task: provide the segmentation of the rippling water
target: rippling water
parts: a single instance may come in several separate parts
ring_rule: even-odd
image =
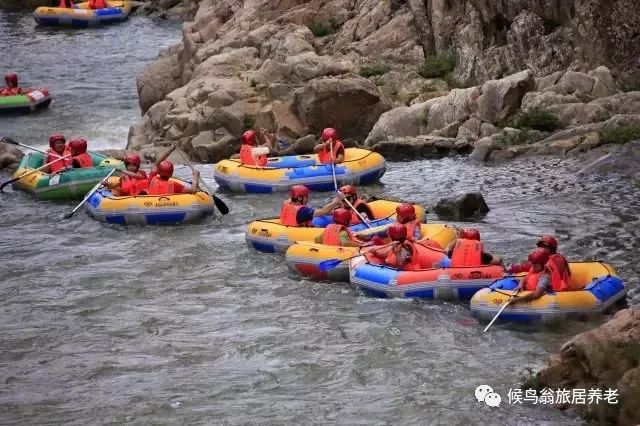
[[[58,218],[74,205],[37,202],[24,193],[9,192],[0,196],[0,325],[0,378],[0,420],[10,424],[72,423],[277,424],[581,424],[578,418],[545,406],[503,406],[493,409],[476,402],[472,391],[480,384],[489,384],[505,399],[509,388],[518,384],[527,366],[537,368],[571,336],[598,324],[574,322],[555,330],[522,329],[500,324],[485,335],[464,304],[370,299],[342,284],[308,282],[289,273],[281,256],[262,254],[249,250],[244,241],[245,226],[252,219],[276,215],[282,196],[222,195],[234,212],[226,217],[192,226],[123,228],[94,222],[81,212],[66,221]],[[492,211],[478,223],[487,246],[510,262],[523,258],[542,232],[555,232],[568,259],[594,258],[611,263],[630,286],[637,286],[640,275],[635,249],[638,245],[638,191],[622,178],[576,177],[579,161],[535,158],[492,168],[476,166],[462,157],[439,160],[390,164],[382,183],[364,190],[371,195],[404,198],[427,205],[452,193],[482,190]],[[176,39],[176,29],[136,18],[123,26],[99,30],[114,37],[112,41],[95,39],[107,46],[115,40],[133,40],[136,52],[117,57],[119,72],[105,68],[101,74],[104,87],[126,87],[126,94],[94,105],[95,122],[73,120],[83,110],[65,111],[60,105],[77,105],[78,89],[68,89],[62,78],[51,79],[60,98],[50,111],[13,127],[16,136],[28,138],[47,133],[45,123],[59,122],[65,129],[96,132],[108,146],[115,146],[138,115],[132,95],[135,73],[166,39]],[[10,22],[44,42],[44,34],[67,39],[67,43],[82,43],[85,33],[34,32],[24,16],[10,15]],[[64,68],[50,66],[46,72],[12,57],[12,66],[30,77],[64,73]],[[92,68],[82,61],[110,60],[120,50],[106,46],[93,57],[76,61],[81,70]],[[206,180],[214,187],[211,166],[200,166]],[[108,117],[117,116],[122,127],[119,136]],[[313,194],[315,204],[326,201],[328,194]],[[32,48],[13,46],[16,54]]]

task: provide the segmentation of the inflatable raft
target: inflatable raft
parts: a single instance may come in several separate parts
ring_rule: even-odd
[[[124,164],[118,160],[90,153],[95,167],[74,169],[51,175],[38,171],[27,176],[13,183],[13,189],[22,190],[34,194],[38,200],[66,200],[82,198],[101,180],[114,168],[124,169]],[[44,153],[29,153],[22,158],[18,168],[13,175],[14,179],[43,165]]]
[[[286,253],[286,263],[290,270],[302,276],[309,278],[345,282],[349,282],[349,263],[348,259],[356,255],[360,252],[364,253],[369,250],[367,247],[363,248],[330,246],[322,244],[303,242],[298,242],[290,246]],[[442,247],[446,247],[456,239],[456,232],[455,228],[442,224],[421,224],[422,233],[429,239],[436,242]],[[322,272],[319,267],[320,263],[333,259],[344,260],[339,265]]]
[[[376,259],[365,254],[350,261],[350,281],[353,286],[362,290],[369,295],[382,298],[415,298],[445,300],[469,300],[478,290],[493,283],[498,279],[504,277],[503,267],[494,265],[470,267],[436,268],[413,271],[399,270],[382,264]]]
[[[616,274],[612,267],[604,263],[596,262],[587,263],[569,263],[572,284],[575,286],[584,285],[583,290],[558,292],[548,292],[539,299],[527,303],[508,305],[500,316],[498,320],[528,323],[547,323],[565,319],[569,317],[585,317],[598,316],[625,297],[627,291],[622,281]],[[484,321],[490,321],[515,291],[518,283],[517,279],[513,277],[508,277],[497,282],[490,287],[479,291],[472,297],[470,305],[472,314]],[[523,296],[529,292],[521,292],[518,296]]]
[[[254,221],[249,224],[246,231],[245,236],[248,245],[259,251],[270,253],[285,253],[288,248],[296,241],[308,241],[313,242],[316,237],[322,234],[324,227],[299,227],[282,225],[279,218],[273,219],[263,219]],[[367,203],[372,211],[374,218],[370,224],[375,228],[387,224],[395,220],[395,209],[400,203],[384,200],[378,200]],[[369,228],[363,224],[357,224],[349,227],[354,232],[364,231]],[[424,210],[420,205],[415,205],[417,219],[424,220]],[[382,234],[386,233],[386,228],[378,228],[376,231]]]
[[[99,9],[90,9],[87,2],[76,4],[76,8],[38,7],[34,13],[34,19],[38,24],[48,26],[69,26],[79,28],[122,21],[126,19],[131,11],[131,1],[107,1],[107,8]]]
[[[22,95],[10,96],[4,96],[0,97],[0,113],[28,113],[48,107],[50,104],[52,99],[48,89],[42,89],[32,90]]]
[[[90,197],[85,205],[86,210],[90,217],[101,222],[123,225],[169,225],[181,223],[194,223],[214,214],[214,206],[212,197],[207,193],[200,191],[194,194],[180,194],[157,196],[114,196],[109,190],[100,189]],[[187,187],[187,183],[174,179]]]
[[[276,157],[270,158],[267,167],[261,167],[244,165],[237,159],[222,160],[215,165],[214,172],[214,177],[219,186],[233,192],[248,193],[263,193],[286,192],[294,185],[304,185],[315,191],[328,191],[334,189],[334,185],[331,165],[318,164],[317,155],[309,155]],[[386,162],[381,155],[368,150],[356,148],[346,148],[345,153],[345,161],[335,166],[336,178],[339,186],[348,184],[357,185],[364,185],[374,183],[382,177],[386,170]]]

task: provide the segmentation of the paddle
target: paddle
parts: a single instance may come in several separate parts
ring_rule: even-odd
[[[71,217],[95,192],[116,170],[114,167],[110,172],[87,193],[84,198],[72,211],[68,213],[63,216],[63,219],[67,219]]]
[[[507,301],[508,302],[505,302],[501,308],[484,330],[485,333],[497,319],[503,311],[512,301],[519,291],[519,288],[516,292],[511,295]]]
[[[345,259],[329,259],[322,261],[318,264],[318,267],[321,272],[325,272],[338,266],[343,262],[351,260],[355,258],[364,255],[360,252],[353,256],[349,257]],[[377,246],[371,251],[381,248],[386,247],[393,244],[393,242],[383,245]]]
[[[3,188],[8,185],[21,179],[31,175],[32,174],[45,168],[58,161],[62,160],[71,156],[71,154],[59,158],[41,166],[31,171],[24,173],[18,177],[5,182],[1,185],[0,186],[0,192],[2,192]]]
[[[6,136],[2,136],[1,138],[0,136],[0,141],[3,142],[19,146],[35,151],[42,153],[46,155],[49,152],[18,142],[11,138]],[[98,153],[94,151],[88,151],[89,153],[94,154],[103,158],[109,158],[108,156]],[[56,155],[58,154],[54,154],[52,155]],[[61,157],[60,155],[57,156]]]
[[[220,199],[213,194],[213,192],[206,184],[203,180],[198,181],[201,183],[210,196],[212,196],[214,203],[216,207],[223,216],[229,213],[229,209],[227,205]],[[182,152],[179,148],[178,150],[179,154],[193,172],[195,172],[194,168],[190,162]]]

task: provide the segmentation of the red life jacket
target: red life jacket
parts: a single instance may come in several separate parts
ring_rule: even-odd
[[[341,141],[337,140],[333,144],[333,149],[334,157],[331,156],[331,147],[326,147],[318,152],[318,158],[321,164],[330,164],[335,158],[340,150],[344,150],[344,146]]]
[[[407,230],[407,239],[412,240],[416,239],[415,238],[414,236],[416,227],[420,228],[420,222],[417,218],[415,220],[405,223],[404,224]]]
[[[51,148],[47,149],[43,165],[49,163],[63,156],[69,155],[70,153],[69,149],[65,145],[65,148],[62,154],[58,153]],[[58,171],[63,169],[72,164],[71,158],[65,158],[50,165],[50,173],[54,173]]]
[[[549,272],[551,276],[552,287],[554,291],[563,291],[574,290],[570,286],[570,278],[567,260],[561,255],[556,253],[551,255],[545,266],[545,267]]]
[[[89,0],[88,5],[90,9],[99,9],[106,8],[108,7],[105,1],[103,0]]]
[[[93,165],[93,161],[91,157],[88,153],[83,153],[72,157],[73,164],[75,165],[77,164],[79,168],[90,168],[94,167]]]
[[[436,263],[438,263],[446,256],[444,252],[435,246],[439,244],[429,240],[424,240],[419,243],[408,240],[406,240],[401,244],[395,246],[385,260],[385,263],[390,266],[409,271],[415,271],[434,268]],[[409,248],[412,253],[410,260],[402,266],[398,257],[401,246]]]
[[[458,239],[453,250],[451,257],[451,267],[478,266],[482,265],[482,244],[480,241],[465,239]]]
[[[406,240],[399,244],[394,245],[391,251],[385,259],[385,263],[390,266],[396,268],[411,271],[419,270],[420,268],[419,256],[417,256],[417,247],[410,240]],[[408,249],[412,254],[407,263],[402,264],[399,257],[400,252],[404,248]]]
[[[14,87],[12,88],[4,87],[0,92],[0,96],[15,96],[21,94],[22,90],[18,87]]]
[[[149,187],[149,181],[144,171],[141,170],[137,173],[144,175],[144,178],[133,178],[129,176],[123,175],[120,179],[121,194],[125,196],[137,196],[142,191],[147,191]]]
[[[176,193],[175,188],[174,182],[170,180],[163,180],[157,176],[150,181],[149,186],[147,192],[150,195],[168,195]]]
[[[282,225],[291,226],[310,226],[310,220],[302,224],[298,224],[297,219],[297,214],[300,209],[305,206],[293,204],[290,200],[286,200],[283,204],[280,214],[280,221]]]
[[[73,8],[74,6],[72,0],[60,0],[60,2],[58,6],[58,8]]]
[[[540,272],[534,272],[533,266],[524,278],[524,289],[527,291],[535,291],[537,287],[538,281],[541,275],[545,273],[549,273],[551,280],[551,287],[554,292],[566,291],[571,290],[568,286],[567,282],[562,277],[560,273],[557,269],[551,269],[546,265],[550,264],[548,262]],[[551,268],[556,268],[555,263]]]
[[[337,246],[341,246],[340,235],[341,231],[346,231],[349,236],[350,241],[354,241],[354,237],[352,233],[346,226],[334,223],[327,225],[323,234],[323,239],[322,243],[326,245]]]
[[[351,219],[350,224],[352,225],[361,223],[359,216],[355,213],[354,209],[352,209],[347,205],[345,208],[349,210],[351,213]],[[355,203],[352,204],[355,209],[357,210],[358,206],[362,205],[366,205],[366,203],[363,199],[359,198],[358,198]],[[374,218],[369,218],[369,220],[373,219]],[[365,217],[364,214],[363,217]]]
[[[263,167],[267,165],[268,160],[266,155],[259,155],[256,160],[253,156],[252,150],[254,146],[247,144],[242,144],[240,151],[240,159],[242,164],[257,166]]]

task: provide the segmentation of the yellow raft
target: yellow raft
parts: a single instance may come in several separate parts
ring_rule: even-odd
[[[131,11],[132,6],[130,1],[115,0],[106,2],[108,7],[101,9],[92,9],[88,7],[88,2],[78,3],[75,8],[63,8],[42,6],[37,8],[34,13],[34,18],[37,23],[41,25],[52,26],[68,26],[80,28],[96,25],[122,21],[126,19]]]
[[[322,244],[305,242],[297,242],[290,246],[286,253],[286,262],[289,269],[298,274],[310,278],[345,282],[349,282],[349,263],[348,259],[356,255],[367,248],[346,247],[330,246]],[[424,237],[436,242],[442,247],[445,248],[456,239],[457,233],[455,228],[444,224],[430,224],[421,224],[421,230]],[[344,260],[338,266],[322,272],[319,268],[320,262],[327,261],[332,259]],[[375,230],[368,230],[364,232],[375,232]]]
[[[285,253],[288,248],[296,241],[307,241],[312,242],[324,231],[324,227],[304,227],[286,226],[281,224],[279,218],[272,219],[264,219],[251,222],[248,226],[245,235],[247,243],[256,250],[269,253]],[[400,203],[387,200],[376,200],[367,203],[372,212],[374,219],[371,224],[376,227],[390,223],[395,220],[395,212],[396,208]],[[349,226],[351,230],[360,234],[366,232],[367,226],[363,224]],[[414,205],[416,212],[416,216],[420,221],[424,220],[425,211],[420,205]],[[376,232],[385,232],[384,226],[382,227]]]
[[[529,323],[536,322],[546,323],[565,319],[569,317],[589,317],[599,315],[625,297],[626,291],[624,284],[610,265],[598,262],[572,263],[568,264],[571,272],[571,283],[573,288],[585,287],[581,290],[557,292],[548,292],[539,299],[525,303],[512,304],[506,307],[500,316],[498,320]],[[489,287],[478,291],[472,298],[470,304],[472,314],[484,321],[490,321],[513,294],[518,282],[515,277],[509,277],[498,281]],[[524,296],[530,292],[520,292],[517,296]]]

